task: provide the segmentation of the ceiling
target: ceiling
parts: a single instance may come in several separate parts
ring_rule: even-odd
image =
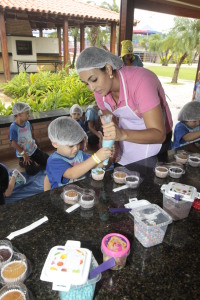
[[[134,2],[134,7],[140,9],[153,11],[162,13],[191,18],[195,18],[200,19],[200,0],[133,0]]]

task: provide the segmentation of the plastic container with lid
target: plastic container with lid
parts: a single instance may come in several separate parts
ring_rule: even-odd
[[[19,284],[6,284],[0,291],[0,300],[28,300],[30,299],[28,290],[27,290],[26,286],[22,283],[17,283]]]
[[[104,262],[108,260],[113,257],[115,259],[116,265],[112,268],[110,269],[114,270],[118,270],[121,269],[125,266],[127,258],[129,254],[130,250],[130,243],[128,239],[124,236],[120,234],[116,233],[111,233],[107,235],[102,239],[101,248],[101,250],[103,254],[103,260]]]
[[[163,209],[169,213],[173,219],[174,220],[179,220],[187,217],[190,211],[190,209],[195,198],[199,198],[200,196],[195,187],[175,182],[171,182],[166,185],[162,185],[161,187],[161,191],[163,194]]]
[[[97,282],[102,278],[101,273],[92,278],[93,279],[88,279],[86,283],[82,285],[72,285],[69,291],[68,292],[64,291],[60,291],[59,294],[61,300],[72,300],[76,299],[87,300],[92,300],[93,298],[96,285],[96,281]],[[90,271],[98,267],[98,264],[93,255],[92,256],[90,268]]]
[[[7,240],[0,240],[0,267],[1,267],[5,264],[11,261],[13,253],[13,248],[11,242]]]
[[[53,289],[60,291],[69,291],[71,285],[75,285],[79,286],[85,284],[87,281],[90,268],[91,260],[91,255],[92,255],[91,251],[85,248],[80,248],[80,242],[76,241],[67,241],[66,246],[56,246],[51,249],[45,262],[41,275],[40,279],[44,281],[53,282]]]
[[[150,247],[162,243],[167,229],[168,224],[172,223],[172,218],[161,208],[157,205],[155,204],[152,204],[148,205],[143,206],[145,207],[140,207],[134,210],[133,214],[134,216],[134,234],[135,236],[141,244],[145,247]]]

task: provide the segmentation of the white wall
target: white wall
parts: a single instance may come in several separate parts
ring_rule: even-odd
[[[39,37],[37,38],[36,39],[36,53],[40,53],[55,54],[59,54],[59,42],[58,38],[51,38]]]
[[[37,53],[55,54],[59,54],[59,42],[58,38],[45,38],[41,37],[37,38],[33,37],[8,36],[7,37],[7,44],[8,52],[12,53],[12,56],[9,56],[10,71],[14,73],[18,73],[17,67],[17,63],[15,60],[29,61],[33,61],[37,60]],[[16,40],[21,40],[32,41],[32,55],[17,55],[16,46]],[[27,72],[36,72],[37,70],[37,65],[30,65],[27,70]],[[19,70],[24,70],[22,65]],[[0,44],[0,53],[1,51],[1,42]]]

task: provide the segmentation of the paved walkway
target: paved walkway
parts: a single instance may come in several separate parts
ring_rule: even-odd
[[[176,85],[168,84],[171,82],[171,78],[165,77],[159,77],[165,91],[167,101],[171,111],[174,125],[174,127],[177,122],[177,117],[180,110],[186,103],[192,100],[193,89],[194,87],[194,82],[192,81],[180,80],[179,78],[178,83],[180,84]]]

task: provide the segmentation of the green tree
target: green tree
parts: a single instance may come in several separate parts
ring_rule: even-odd
[[[149,41],[149,52],[151,53],[152,57],[152,62],[155,63],[156,61],[157,56],[159,53],[159,51],[161,43],[162,38],[160,34],[154,34],[150,36]]]
[[[175,24],[171,31],[170,30],[170,34],[172,34],[176,40],[175,47],[175,49],[178,59],[172,79],[171,83],[177,83],[178,79],[178,76],[181,65],[186,58],[189,58],[189,60],[192,60],[192,54],[196,48],[199,54],[200,52],[200,20],[198,19],[199,20],[193,19],[195,20],[180,17],[176,17],[174,20]]]
[[[172,34],[169,34],[161,41],[160,46],[160,54],[161,62],[163,66],[168,66],[168,64],[174,54],[175,50],[174,48],[175,48],[176,39],[175,38]]]

